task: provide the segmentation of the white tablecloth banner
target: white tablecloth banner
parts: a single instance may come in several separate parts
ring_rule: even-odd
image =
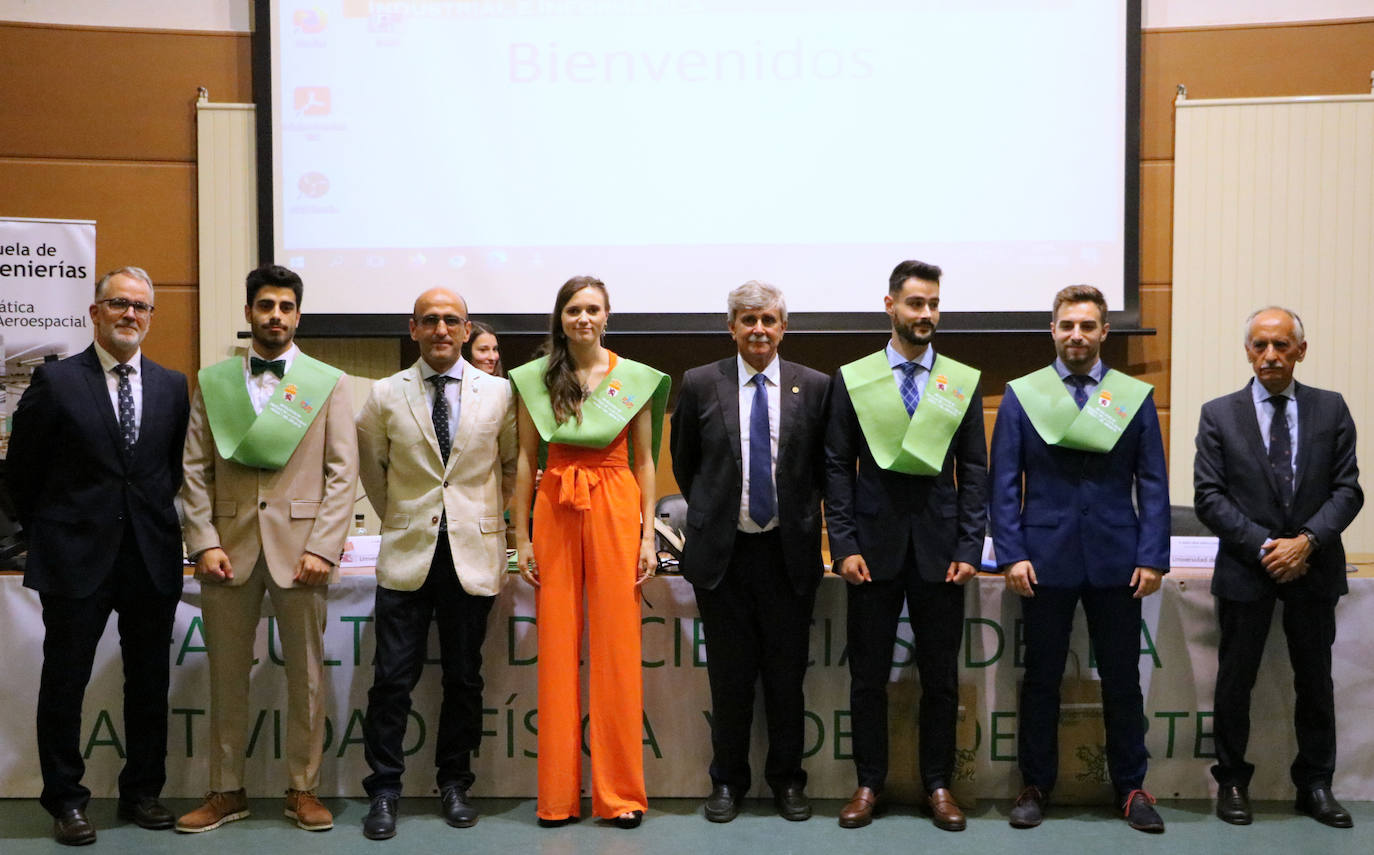
[[[1146,785],[1159,797],[1204,798],[1211,792],[1211,715],[1217,640],[1213,603],[1205,580],[1176,573],[1167,577],[1161,594],[1147,600],[1141,658],[1151,763]],[[709,699],[704,638],[690,585],[678,577],[660,577],[644,585],[643,630],[646,777],[651,796],[696,797],[709,791]],[[973,722],[961,729],[962,797],[1013,797],[1021,784],[1016,768],[1016,690],[1021,676],[1020,607],[998,577],[980,577],[969,584],[960,682]],[[485,649],[485,737],[475,765],[477,796],[530,796],[536,791],[536,647],[532,591],[513,577],[492,610]],[[371,623],[374,581],[366,574],[349,576],[331,589],[326,637],[326,684],[330,699],[321,794],[358,797],[365,773],[361,729],[375,643]],[[845,648],[844,582],[829,578],[820,587],[811,639],[812,664],[806,682],[808,791],[816,798],[847,798],[854,786]],[[0,797],[35,797],[41,790],[33,723],[41,661],[42,626],[38,597],[14,576],[0,577],[0,649],[5,652],[5,690],[0,695]],[[1374,756],[1368,710],[1374,707],[1374,626],[1360,618],[1374,608],[1374,581],[1353,579],[1351,594],[1340,602],[1334,670],[1340,746],[1335,790],[1343,799],[1374,800]],[[207,788],[208,680],[197,583],[188,579],[173,638],[167,797],[197,797]],[[1276,620],[1255,694],[1250,759],[1259,766],[1251,790],[1256,798],[1289,798],[1288,769],[1296,748],[1292,728],[1291,670]],[[258,659],[251,686],[249,795],[277,795],[286,787],[281,753],[286,697],[279,644],[267,637],[272,618],[264,616],[257,641]],[[82,741],[88,764],[85,782],[98,797],[114,796],[122,757],[121,666],[113,621],[102,642],[84,707]],[[406,794],[417,795],[434,791],[433,749],[439,697],[438,662],[424,669],[407,734]],[[909,628],[902,626],[894,656],[892,790],[912,779],[916,685]],[[755,712],[754,792],[764,795],[762,703]],[[1081,610],[1074,638],[1075,657],[1090,664]]]

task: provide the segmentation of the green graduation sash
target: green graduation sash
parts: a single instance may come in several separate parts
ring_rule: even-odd
[[[1152,390],[1152,386],[1115,370],[1109,370],[1080,412],[1054,366],[1051,365],[1012,381],[1010,385],[1037,432],[1047,444],[1096,453],[1106,453],[1112,450],[1133,417]]]
[[[221,457],[255,469],[279,470],[286,464],[342,375],[341,370],[299,353],[260,414],[255,413],[244,380],[243,358],[234,357],[202,369],[197,376],[216,448]]]
[[[913,415],[908,415],[885,351],[880,351],[841,367],[841,372],[870,452],[878,465],[885,469],[911,475],[935,476],[941,472],[947,451],[968,407],[980,377],[980,371],[937,353],[923,394]]]
[[[527,408],[543,441],[602,449],[612,442],[647,402],[652,404],[652,452],[657,461],[662,435],[662,426],[671,380],[667,375],[639,362],[620,357],[598,386],[583,403],[581,422],[572,417],[560,425],[555,421],[551,401],[543,379],[548,357],[541,357],[509,371],[509,377]]]

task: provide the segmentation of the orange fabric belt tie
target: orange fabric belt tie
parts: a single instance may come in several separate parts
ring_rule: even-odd
[[[600,478],[594,469],[573,463],[561,468],[557,473],[560,478],[558,501],[560,505],[578,511],[585,512],[591,509],[590,495],[591,489],[600,483]]]

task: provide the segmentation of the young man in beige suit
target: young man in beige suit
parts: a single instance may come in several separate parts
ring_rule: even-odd
[[[422,358],[406,369],[376,383],[357,421],[361,476],[367,494],[382,521],[382,543],[376,569],[374,680],[364,723],[365,755],[372,772],[363,782],[372,803],[363,825],[368,839],[392,838],[404,767],[403,743],[413,690],[422,672],[431,619],[438,624],[443,693],[436,742],[437,785],[441,795],[441,813],[450,826],[471,827],[478,819],[467,793],[474,780],[469,761],[482,733],[481,649],[491,607],[506,571],[504,510],[513,492],[517,448],[514,403],[509,381],[480,371],[459,356],[471,330],[465,301],[451,290],[436,288],[419,295],[409,324],[411,337],[419,346]]]
[[[324,739],[323,637],[328,583],[337,579],[337,568],[356,494],[357,452],[351,402],[344,373],[303,354],[293,343],[304,288],[297,273],[270,264],[248,274],[246,315],[253,340],[248,358],[234,357],[201,370],[191,409],[183,463],[184,538],[201,584],[204,622],[210,669],[211,712],[210,790],[201,806],[177,820],[178,832],[203,832],[248,815],[244,780],[250,668],[264,594],[271,598],[284,655],[288,695],[285,747],[289,778],[285,812],[301,828],[317,831],[332,828],[332,816],[315,796]]]

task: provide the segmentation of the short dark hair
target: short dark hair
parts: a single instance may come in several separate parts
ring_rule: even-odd
[[[939,284],[942,271],[939,266],[916,260],[906,260],[901,262],[893,269],[889,281],[889,294],[896,294],[900,292],[906,280],[911,278],[915,278]]]
[[[1060,290],[1055,296],[1052,308],[1052,318],[1057,318],[1057,313],[1060,306],[1067,303],[1072,304],[1087,302],[1091,302],[1097,305],[1101,320],[1105,323],[1107,319],[1107,302],[1101,291],[1095,287],[1084,284],[1068,286]]]
[[[246,305],[252,305],[259,290],[264,287],[276,287],[291,288],[295,296],[297,311],[301,307],[303,292],[303,284],[300,276],[288,268],[279,265],[271,264],[262,266],[249,273],[246,279]]]

